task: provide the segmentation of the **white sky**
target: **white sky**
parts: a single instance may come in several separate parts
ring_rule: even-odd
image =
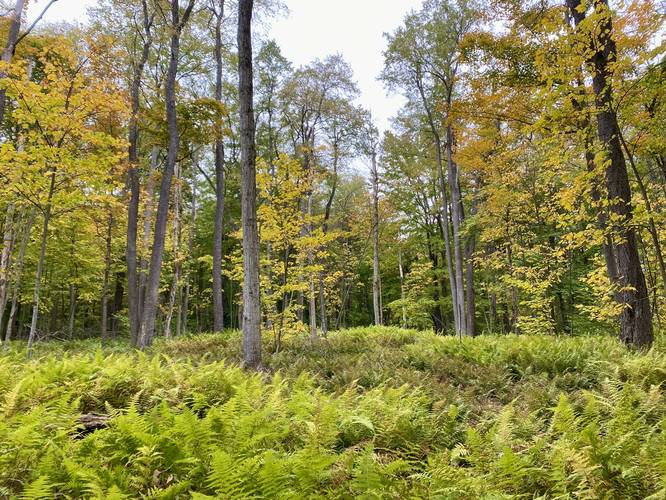
[[[352,67],[361,91],[360,104],[371,110],[380,131],[388,128],[389,118],[396,114],[404,101],[399,95],[387,96],[381,82],[376,79],[383,66],[382,52],[385,46],[383,33],[393,31],[401,22],[407,12],[420,6],[423,0],[284,0],[290,12],[288,18],[276,19],[267,35],[275,39],[282,49],[284,55],[297,66],[307,63],[313,59],[339,52]],[[58,0],[49,10],[44,21],[85,21],[86,6],[94,5],[96,0]],[[28,18],[33,19],[41,10],[48,0],[38,0],[30,3]]]

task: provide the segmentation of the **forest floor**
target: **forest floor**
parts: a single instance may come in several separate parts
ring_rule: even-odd
[[[283,352],[265,355],[266,371],[256,374],[239,369],[240,341],[238,332],[194,336],[159,342],[148,352],[139,354],[120,342],[102,348],[93,341],[43,343],[32,360],[25,361],[25,346],[18,343],[0,357],[0,497],[32,498],[445,498],[666,498],[666,345],[658,345],[649,352],[632,352],[610,337],[551,337],[485,336],[464,340],[393,328],[358,328],[334,333],[314,344],[299,338],[287,339]],[[101,424],[84,428],[81,415]]]

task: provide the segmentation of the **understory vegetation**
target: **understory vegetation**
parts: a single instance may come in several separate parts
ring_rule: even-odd
[[[159,340],[145,353],[116,342],[101,347],[97,341],[39,343],[31,360],[26,361],[24,343],[15,343],[0,358],[0,497],[17,498],[527,498],[663,498],[666,493],[666,351],[660,339],[650,351],[632,351],[610,337],[492,336],[461,339],[395,328],[379,327],[344,330],[314,342],[302,337],[284,338],[281,352],[274,353],[272,345],[264,345],[264,370],[250,373],[241,369],[240,333],[232,332]],[[109,415],[106,425],[91,432],[80,425],[81,415]]]

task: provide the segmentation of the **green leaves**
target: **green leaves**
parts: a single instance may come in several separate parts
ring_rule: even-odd
[[[33,498],[68,496],[74,498],[318,498],[471,498],[548,497],[643,498],[664,490],[666,403],[663,388],[664,352],[633,353],[610,338],[558,338],[531,336],[484,337],[461,340],[393,328],[362,328],[335,333],[315,344],[293,336],[279,355],[265,356],[275,375],[246,373],[232,363],[240,356],[236,334],[205,335],[156,344],[153,352],[104,353],[92,343],[49,344],[56,354],[26,362],[20,352],[0,356],[0,491],[3,496]],[[90,410],[111,415],[108,427],[80,436],[78,415]]]

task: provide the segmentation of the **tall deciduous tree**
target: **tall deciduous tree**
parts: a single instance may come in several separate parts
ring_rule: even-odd
[[[163,173],[155,223],[154,236],[141,324],[140,345],[143,349],[151,344],[155,333],[155,329],[161,269],[163,259],[169,207],[169,198],[174,171],[178,156],[180,140],[176,104],[176,85],[180,48],[180,41],[182,32],[188,21],[196,0],[190,0],[182,13],[179,0],[171,0],[169,5],[170,9],[170,56],[165,85],[165,101],[168,142],[167,156]],[[164,15],[165,19],[169,16]]]
[[[238,25],[237,35],[238,51],[240,139],[241,187],[242,229],[243,233],[243,353],[245,366],[257,369],[261,364],[261,302],[259,286],[259,243],[256,207],[256,163],[255,122],[253,106],[253,85],[252,24],[253,0],[239,0]]]
[[[583,45],[592,76],[598,137],[603,149],[603,160],[605,164],[605,182],[612,214],[614,215],[613,230],[619,235],[614,248],[620,287],[618,299],[622,306],[620,339],[625,343],[639,347],[650,346],[653,340],[652,313],[644,275],[642,270],[635,231],[632,225],[632,210],[631,191],[625,157],[622,148],[618,123],[613,101],[613,66],[617,60],[616,44],[613,38],[613,24],[607,0],[596,0],[592,3],[593,11],[591,16],[586,16],[586,7],[578,0],[567,0],[567,5],[580,34],[584,37]]]

